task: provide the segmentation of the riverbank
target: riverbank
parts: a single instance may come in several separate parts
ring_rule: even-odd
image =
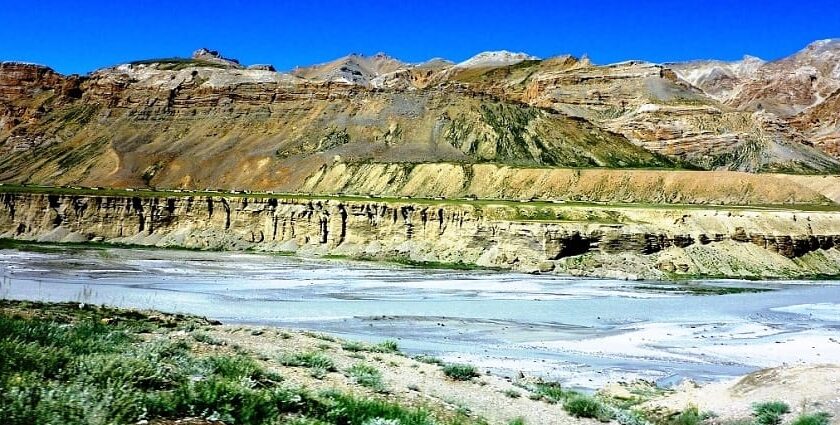
[[[585,204],[515,203],[504,201],[381,199],[332,198],[316,199],[276,196],[191,196],[89,195],[9,192],[0,194],[0,238],[42,242],[85,243],[233,251],[248,251],[384,261],[438,267],[499,269],[535,273],[628,279],[683,280],[706,278],[763,279],[819,279],[840,276],[840,212],[832,210],[805,210],[747,207],[618,206]]]
[[[195,424],[257,424],[281,422],[299,424],[485,424],[582,424],[600,421],[642,424],[701,423],[700,417],[715,418],[707,423],[722,423],[749,416],[750,402],[784,401],[794,409],[791,419],[803,411],[837,413],[838,404],[830,399],[840,376],[840,367],[828,366],[789,368],[752,374],[732,384],[713,384],[704,393],[687,384],[673,391],[638,384],[614,386],[591,397],[568,390],[559,384],[528,377],[504,378],[464,365],[456,367],[430,356],[410,358],[400,352],[397,342],[387,341],[376,344],[341,340],[325,334],[265,327],[228,325],[194,316],[174,315],[151,311],[123,310],[79,304],[52,304],[0,301],[1,348],[0,379],[4,388],[0,416],[5,424],[41,423],[60,418],[64,424],[87,423],[106,418],[121,423],[171,424],[179,420]]]
[[[704,382],[725,380],[763,368],[790,364],[840,361],[837,341],[840,306],[830,301],[840,299],[840,287],[834,281],[696,281],[675,283],[573,278],[496,271],[428,269],[378,263],[267,254],[124,248],[33,244],[0,251],[0,298],[47,302],[75,302],[135,309],[152,309],[203,316],[235,324],[311,330],[372,343],[394,338],[411,355],[432,355],[450,362],[469,362],[495,374],[514,377],[521,373],[561,381],[577,389],[595,390],[611,382],[645,379],[669,386],[684,379]]]

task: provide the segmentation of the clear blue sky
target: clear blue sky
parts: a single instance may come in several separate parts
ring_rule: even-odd
[[[138,59],[189,55],[195,48],[207,46],[246,64],[272,63],[279,69],[327,61],[352,52],[371,54],[381,51],[407,61],[420,61],[439,55],[459,62],[480,51],[505,49],[526,52],[543,57],[567,53],[579,56],[587,53],[597,64],[636,58],[658,62],[705,58],[738,59],[747,53],[771,60],[793,53],[815,39],[840,37],[840,0],[678,0],[674,1],[562,0],[455,1],[435,0],[374,1],[366,0],[224,1],[64,0],[0,0],[0,60],[18,60],[46,64],[63,73],[85,73],[97,68]]]

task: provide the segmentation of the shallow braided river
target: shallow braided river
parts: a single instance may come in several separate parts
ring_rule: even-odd
[[[412,354],[431,354],[449,361],[469,362],[496,373],[540,375],[564,382],[568,385],[591,390],[610,382],[642,378],[668,385],[689,378],[698,381],[718,380],[744,374],[762,367],[799,363],[840,363],[840,286],[833,282],[755,282],[733,281],[691,282],[709,292],[740,292],[744,289],[773,289],[769,291],[700,296],[673,284],[527,275],[501,272],[428,270],[366,262],[308,259],[257,254],[128,249],[47,249],[28,251],[0,250],[0,298],[45,301],[68,301],[203,315],[231,323],[313,330],[371,342],[388,338],[397,339],[402,349]]]

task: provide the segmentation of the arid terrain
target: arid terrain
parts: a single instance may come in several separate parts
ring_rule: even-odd
[[[827,40],[813,43],[789,58],[767,63],[754,58],[732,63],[702,61],[671,64],[635,62],[601,65],[567,55],[543,60],[505,52],[486,52],[459,64],[440,60],[412,65],[383,54],[372,56],[351,55],[329,63],[280,72],[266,65],[246,67],[203,48],[188,58],[144,60],[97,70],[85,76],[63,76],[44,66],[6,62],[0,68],[0,178],[8,182],[87,186],[308,191],[316,189],[323,193],[365,192],[355,181],[382,180],[387,186],[436,177],[436,167],[447,166],[462,171],[461,190],[488,184],[470,171],[481,163],[505,167],[514,176],[526,176],[543,168],[623,169],[620,186],[633,195],[652,179],[669,178],[670,173],[635,169],[671,170],[678,168],[720,171],[715,175],[691,174],[680,177],[691,182],[714,180],[720,186],[744,177],[727,171],[828,174],[840,171],[837,119],[839,41]],[[403,187],[403,192],[425,195],[424,187]],[[525,186],[503,193],[516,198]],[[342,179],[323,179],[331,173],[342,173]],[[716,193],[726,203],[731,190]],[[475,195],[500,195],[486,189]],[[438,164],[415,171],[419,164]],[[447,190],[458,191],[457,180]]]
[[[0,425],[840,425],[840,37],[840,9],[829,0],[796,3],[754,2],[390,2],[366,1],[159,2],[9,2],[0,7],[0,78]]]
[[[738,62],[702,61],[661,64],[633,61],[601,66],[571,55],[542,59],[510,52],[485,52],[459,64],[441,60],[412,64],[384,55],[352,55],[327,63],[279,72],[269,65],[246,66],[205,48],[189,57],[143,60],[101,69],[84,76],[61,75],[44,66],[6,62],[0,65],[0,168],[5,213],[0,223],[1,237],[56,242],[104,241],[114,243],[214,249],[242,249],[452,264],[590,276],[669,279],[699,277],[794,278],[837,276],[840,210],[837,104],[840,41],[816,41],[790,57],[770,62],[750,57]]]

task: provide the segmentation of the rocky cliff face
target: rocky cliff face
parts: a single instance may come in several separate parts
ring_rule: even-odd
[[[592,276],[651,278],[704,275],[735,277],[798,277],[840,274],[840,224],[838,213],[728,210],[619,209],[561,206],[456,205],[449,203],[394,203],[306,199],[227,197],[127,197],[1,194],[0,237],[55,242],[97,241],[159,246],[299,253],[305,255],[329,254],[363,258],[461,263],[531,272],[553,272]]]
[[[836,150],[836,92],[840,79],[833,61],[838,43],[817,43],[783,61],[766,63],[750,59],[741,64],[703,63],[658,65],[639,61],[600,66],[568,56],[540,60],[523,54],[487,53],[459,65],[440,60],[410,65],[384,55],[352,55],[329,63],[281,73],[268,66],[246,67],[205,48],[191,58],[140,61],[96,71],[87,76],[62,76],[45,67],[5,62],[0,69],[0,180],[60,185],[133,186],[298,190],[324,167],[339,162],[353,167],[362,164],[492,163],[523,168],[556,167],[613,168],[689,168],[754,172],[829,173],[840,171]],[[776,78],[792,69],[794,77]]]

